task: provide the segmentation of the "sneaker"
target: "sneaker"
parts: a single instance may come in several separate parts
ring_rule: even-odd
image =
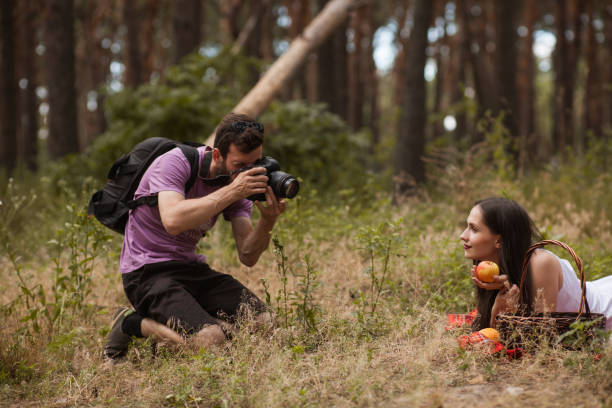
[[[106,338],[104,344],[104,348],[103,352],[105,357],[115,360],[125,356],[128,350],[129,345],[131,341],[131,337],[122,331],[122,324],[126,317],[135,312],[134,309],[126,307],[120,307],[115,313],[111,325],[111,329]]]

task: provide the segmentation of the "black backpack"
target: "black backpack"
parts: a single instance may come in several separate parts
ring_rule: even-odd
[[[181,143],[162,137],[152,137],[139,143],[127,154],[115,161],[108,173],[108,181],[103,188],[92,195],[88,208],[88,214],[93,215],[104,225],[123,235],[130,210],[144,204],[151,206],[157,206],[157,196],[145,196],[134,200],[134,195],[143,175],[154,159],[176,147],[180,148],[191,165],[191,174],[185,185],[185,195],[190,190],[196,179],[199,167],[199,154],[196,148],[204,145],[197,143]]]

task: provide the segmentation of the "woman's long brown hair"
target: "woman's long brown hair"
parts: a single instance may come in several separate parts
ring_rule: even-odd
[[[523,260],[528,249],[535,240],[539,240],[539,235],[533,222],[523,207],[511,199],[492,197],[475,202],[474,206],[479,206],[482,212],[485,224],[493,234],[501,235],[501,244],[499,260],[500,274],[507,274],[511,284],[520,285]],[[492,309],[498,290],[493,291],[477,288],[476,293],[478,304],[478,316],[473,325],[476,330],[489,327]],[[531,289],[532,283],[530,269],[528,269],[526,279],[520,297],[520,302],[523,312],[528,312],[533,302]],[[474,264],[479,263],[475,259]]]

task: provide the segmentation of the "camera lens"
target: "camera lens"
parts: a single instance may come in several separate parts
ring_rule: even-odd
[[[283,184],[283,186],[284,196],[288,198],[292,198],[296,196],[299,190],[299,184],[298,182],[295,178],[291,177],[290,179],[286,180]]]
[[[270,174],[269,184],[272,188],[275,195],[280,198],[292,198],[296,196],[299,190],[299,182],[292,176],[284,172],[280,171],[275,171]]]

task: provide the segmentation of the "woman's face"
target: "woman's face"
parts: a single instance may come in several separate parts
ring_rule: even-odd
[[[501,236],[498,234],[493,234],[490,229],[486,226],[481,208],[478,205],[473,207],[467,219],[467,227],[463,232],[460,237],[464,244],[465,256],[466,258],[480,261],[487,260],[499,263],[499,250],[501,247]]]

